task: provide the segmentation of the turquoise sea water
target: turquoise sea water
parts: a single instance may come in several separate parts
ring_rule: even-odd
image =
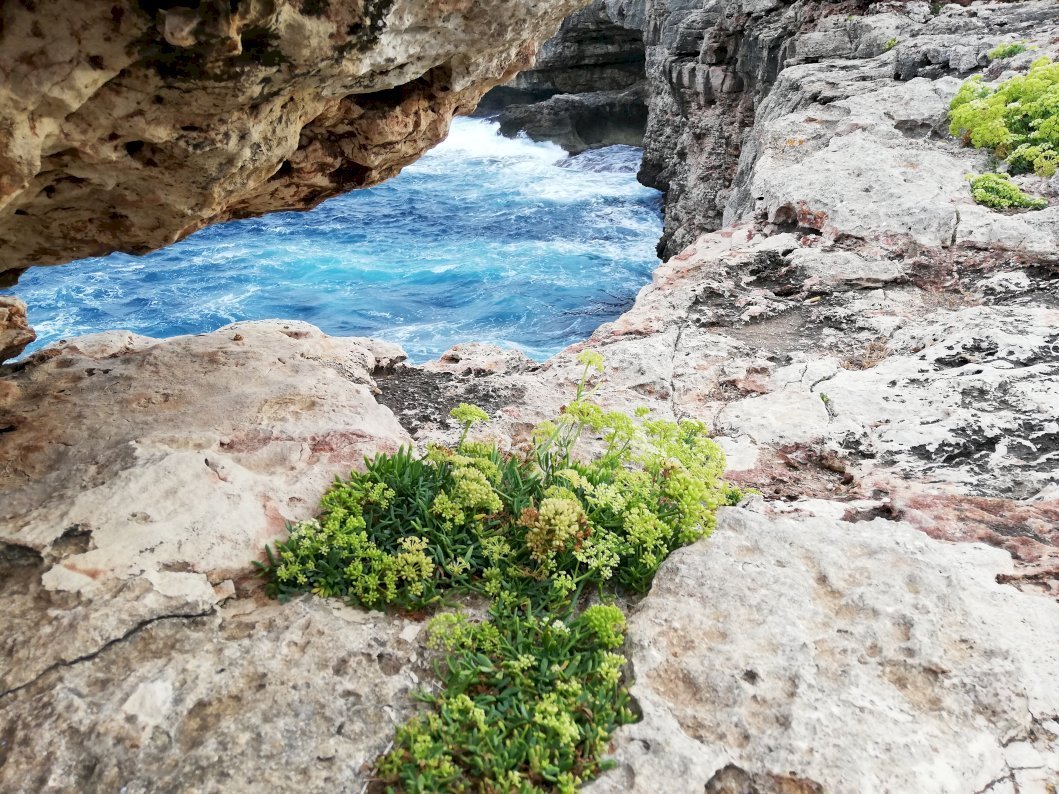
[[[12,291],[26,302],[39,337],[32,350],[62,338],[119,328],[154,337],[206,332],[236,320],[276,318],[306,320],[335,335],[375,336],[403,345],[414,361],[429,360],[460,341],[488,341],[519,348],[539,360],[590,334],[593,329],[626,309],[657,263],[654,246],[661,232],[660,194],[635,182],[640,150],[616,146],[568,159],[559,147],[497,137],[495,123],[458,118],[448,139],[391,182],[336,198],[309,212],[276,214],[207,228],[170,247],[142,257],[120,254],[28,271]]]

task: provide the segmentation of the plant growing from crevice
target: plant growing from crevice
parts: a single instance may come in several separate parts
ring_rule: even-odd
[[[1059,167],[1059,65],[1045,56],[1034,62],[1027,74],[1011,78],[994,87],[983,84],[981,75],[976,75],[963,84],[950,104],[950,133],[964,140],[966,145],[989,150],[999,161],[1005,162],[1013,173],[1033,172],[1046,178],[1054,175]]]
[[[1030,50],[1035,48],[1029,46],[1024,42],[1017,42],[1015,43],[1008,43],[999,45],[987,53],[988,57],[991,61],[1006,59]]]
[[[1005,174],[988,173],[969,178],[972,195],[976,202],[994,209],[1023,209],[1038,210],[1047,207],[1047,201],[1029,196],[1025,193]]]
[[[335,482],[322,499],[319,518],[295,525],[258,566],[270,595],[283,599],[307,592],[371,608],[395,606],[416,610],[445,605],[450,596],[476,594],[490,599],[488,620],[476,621],[458,612],[441,612],[430,623],[431,644],[445,655],[436,667],[441,689],[419,695],[430,708],[399,729],[392,749],[377,763],[377,784],[391,791],[571,791],[603,769],[601,759],[614,729],[633,720],[626,684],[622,680],[625,616],[610,602],[616,592],[644,593],[668,554],[712,531],[717,506],[736,503],[742,494],[722,481],[725,457],[699,421],[669,422],[605,410],[591,401],[604,365],[598,353],[587,351],[579,357],[584,367],[574,398],[556,419],[537,426],[531,448],[524,454],[504,454],[493,444],[467,440],[471,427],[485,417],[481,410],[463,404],[452,413],[463,429],[456,448],[431,447],[422,459],[405,450],[367,460],[365,471]],[[575,455],[583,434],[594,436],[600,447],[593,455]],[[599,603],[581,610],[589,595]]]
[[[605,766],[600,762],[614,729],[635,720],[622,672],[627,660],[617,651],[624,642],[625,618],[618,606],[599,604],[561,618],[547,611],[492,606],[489,621],[475,622],[458,613],[442,613],[429,624],[430,644],[447,655],[438,668],[441,691],[419,696],[430,708],[398,728],[392,749],[378,761],[377,778],[388,790],[424,792],[470,791],[573,791]]]

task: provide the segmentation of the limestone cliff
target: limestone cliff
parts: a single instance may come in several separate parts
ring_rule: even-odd
[[[649,0],[645,25],[645,39],[650,111],[641,181],[666,192],[665,232],[658,250],[664,258],[677,254],[701,234],[750,215],[756,198],[749,193],[745,178],[756,158],[754,127],[767,100],[766,114],[790,112],[793,103],[826,99],[828,85],[819,85],[820,94],[785,95],[768,99],[781,71],[789,67],[838,59],[861,61],[895,50],[879,76],[905,81],[918,77],[965,76],[987,65],[991,42],[1028,36],[1056,17],[1055,3],[1020,3],[1007,8],[1001,3],[975,3],[968,12],[945,13],[950,6],[920,2],[821,2],[801,0]]]
[[[967,75],[988,64],[986,40],[1027,36],[1041,23],[1055,18],[1054,5],[1029,3],[998,13],[995,3],[979,3],[965,15],[944,14],[941,5],[922,2],[857,2],[850,0],[596,0],[589,8],[570,17],[544,48],[545,59],[486,97],[488,101],[517,104],[505,108],[500,118],[505,135],[525,132],[535,139],[556,141],[571,151],[612,143],[638,143],[643,102],[647,107],[641,182],[665,192],[665,229],[658,251],[664,259],[682,251],[700,234],[750,216],[755,206],[745,178],[756,157],[755,123],[761,111],[775,112],[798,100],[790,95],[768,99],[784,68],[836,58],[864,60],[897,48],[888,75],[899,80]],[[631,70],[634,35],[641,37],[644,82],[634,82]],[[599,64],[627,63],[619,78]]]
[[[520,101],[542,100],[557,94],[572,94],[628,88],[644,79],[644,46],[640,28],[613,12],[605,0],[595,0],[588,7],[567,17],[556,34],[542,45],[533,68],[520,72],[509,84],[492,89],[483,100],[483,106]]]
[[[574,154],[592,147],[619,143],[640,146],[647,121],[647,91],[642,27],[644,0],[621,3],[605,0],[595,0],[591,5],[567,18],[555,36],[543,45],[534,68],[521,72],[507,85],[497,87],[487,94],[479,108],[484,113],[500,112],[501,133],[511,136],[524,132],[534,139],[554,141]]]
[[[485,91],[530,65],[537,48],[583,0],[231,0],[179,3],[142,0],[84,3],[67,0],[20,0],[0,7],[0,282],[10,283],[21,269],[120,250],[139,254],[171,243],[210,223],[282,209],[304,209],[327,197],[385,180],[444,138],[452,115],[472,111]]]

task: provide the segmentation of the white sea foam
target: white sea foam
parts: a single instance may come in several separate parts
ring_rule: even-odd
[[[544,357],[591,332],[598,323],[611,319],[650,277],[660,225],[657,194],[635,182],[636,151],[626,147],[568,158],[557,145],[498,137],[496,123],[457,118],[449,138],[398,177],[375,188],[338,197],[309,212],[280,214],[208,228],[177,244],[142,258],[122,254],[27,272],[16,292],[30,304],[30,318],[43,342],[118,327],[153,337],[209,331],[231,321],[277,317],[308,320],[332,333],[381,336],[402,344],[416,361],[428,358],[461,341],[488,341],[516,346],[533,357]]]
[[[493,158],[502,160],[521,159],[532,159],[553,165],[566,158],[567,154],[560,146],[545,142],[534,142],[523,136],[513,139],[498,135],[499,125],[493,122],[464,118],[453,119],[449,137],[425,155],[421,162],[443,161],[452,157]]]

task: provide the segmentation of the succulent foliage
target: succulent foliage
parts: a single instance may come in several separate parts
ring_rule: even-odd
[[[1044,56],[1034,62],[1027,74],[1013,77],[995,86],[984,85],[979,74],[964,83],[950,104],[950,132],[972,146],[990,150],[997,159],[1007,163],[1013,173],[1033,172],[1046,177],[1054,175],[1059,165],[1059,64]]]
[[[972,195],[977,203],[996,209],[1030,209],[1037,210],[1042,209],[1048,204],[1045,200],[1031,197],[1022,191],[1006,174],[988,173],[970,178]]]
[[[990,60],[1000,60],[1010,58],[1027,51],[1032,48],[1027,46],[1025,42],[1010,43],[1001,44],[989,51],[988,56]]]
[[[457,448],[432,447],[422,459],[405,450],[367,460],[365,471],[336,482],[323,497],[319,518],[295,525],[258,566],[270,595],[283,599],[307,592],[370,608],[399,607],[418,610],[443,604],[446,594],[479,594],[490,599],[489,619],[476,621],[459,612],[441,612],[430,623],[431,644],[445,655],[437,668],[441,689],[420,694],[430,709],[399,728],[393,748],[378,762],[377,779],[391,791],[571,791],[598,772],[612,731],[633,720],[622,672],[625,617],[610,601],[615,590],[646,592],[658,567],[672,551],[711,532],[717,506],[736,503],[741,494],[723,481],[724,455],[699,421],[668,422],[604,410],[590,399],[603,364],[600,354],[587,351],[579,358],[584,367],[575,397],[556,420],[537,426],[531,450],[519,455],[502,453],[495,445],[466,440],[472,425],[488,417],[476,407],[462,405],[451,413],[464,430]],[[574,449],[585,434],[599,441],[598,453],[582,458]],[[589,593],[598,603],[580,610]]]

